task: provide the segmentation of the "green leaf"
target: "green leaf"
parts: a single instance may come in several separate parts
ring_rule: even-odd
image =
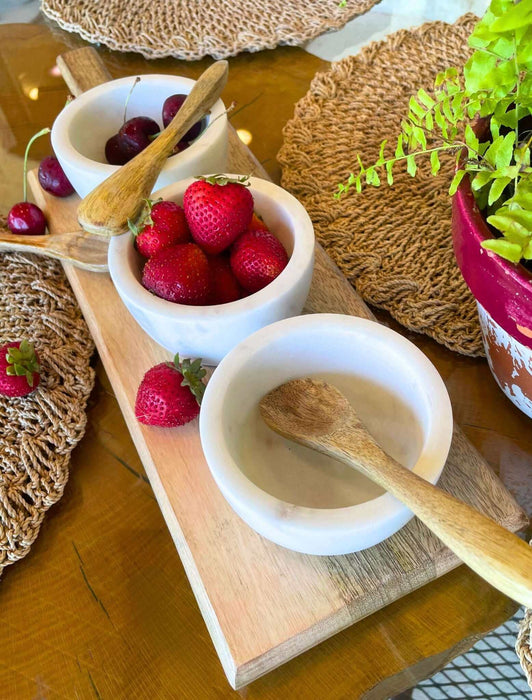
[[[500,169],[511,164],[510,163],[513,155],[513,146],[515,142],[515,132],[511,131],[504,136],[495,154],[495,165],[497,169]],[[498,142],[501,137],[499,135]]]
[[[413,95],[409,101],[409,110],[419,119],[424,118],[425,111],[423,109],[418,103]]]
[[[488,201],[488,205],[490,205],[497,201],[500,197],[506,186],[511,182],[511,178],[507,177],[503,177],[493,181],[489,191]]]
[[[417,96],[419,101],[429,110],[436,104],[435,100],[427,94],[425,90],[421,88],[418,91]]]
[[[515,263],[519,262],[522,256],[522,247],[518,244],[509,242],[503,238],[496,239],[491,239],[481,242],[482,247],[496,253],[505,259]]]
[[[396,159],[403,158],[405,155],[403,147],[403,135],[399,134],[397,142],[397,146],[395,152],[395,157]]]
[[[468,147],[475,151],[479,151],[479,140],[475,134],[470,124],[466,124],[465,131],[465,141]]]
[[[466,171],[462,169],[456,170],[456,172],[451,183],[449,190],[449,195],[453,196],[456,192],[462,180],[466,173]]]
[[[527,0],[523,0],[508,8],[503,15],[497,18],[491,25],[491,31],[499,33],[517,29],[517,28],[529,26],[532,22],[532,6]]]
[[[393,185],[393,180],[394,182],[392,170],[393,168],[393,160],[392,162],[391,160],[386,163],[385,167],[387,176],[387,183],[389,186]]]
[[[379,157],[376,163],[376,165],[383,165],[385,160],[385,156],[384,153],[387,142],[387,139],[386,139],[382,141],[380,146]]]
[[[436,175],[440,169],[441,165],[437,151],[432,151],[430,158],[431,169],[432,175]]]
[[[412,143],[412,147],[415,148],[418,144],[424,151],[427,146],[426,135],[421,127],[414,127],[412,134],[414,139],[415,139],[415,143]]]
[[[417,171],[417,167],[414,154],[409,154],[406,159],[407,163],[407,172],[413,177],[415,177]]]
[[[490,89],[494,83],[486,82],[486,77],[491,74],[497,63],[497,57],[491,55],[481,50],[475,52],[466,63],[464,70],[465,85],[468,93],[474,93],[486,88]]]
[[[510,209],[507,207],[499,209],[499,215],[520,225],[532,236],[532,210],[528,210],[517,208]],[[496,223],[492,224],[498,228],[501,227]]]

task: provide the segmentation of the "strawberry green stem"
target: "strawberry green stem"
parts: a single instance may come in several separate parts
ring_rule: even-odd
[[[29,153],[30,148],[34,141],[38,138],[46,134],[50,133],[50,128],[46,127],[31,137],[27,144],[24,157],[23,170],[23,201],[26,202],[27,200],[27,164]]]

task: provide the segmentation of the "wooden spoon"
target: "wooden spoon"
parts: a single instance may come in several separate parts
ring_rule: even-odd
[[[185,101],[171,122],[150,145],[98,186],[83,199],[78,210],[78,220],[81,226],[90,233],[107,237],[121,234],[128,230],[128,219],[134,222],[138,219],[144,204],[144,199],[148,198],[163,166],[175,145],[191,126],[204,115],[219,97],[227,81],[228,67],[227,61],[218,61],[209,67],[199,78]]]
[[[383,451],[364,427],[353,408],[339,390],[327,383],[310,379],[298,379],[286,383],[267,394],[260,402],[260,412],[268,426],[284,437],[333,457],[359,471],[398,498],[471,568],[500,591],[528,607],[532,607],[532,549],[525,542],[473,508],[434,486],[401,465]]]
[[[38,254],[68,262],[78,267],[92,271],[99,272],[107,272],[107,256],[108,242],[100,236],[94,236],[83,231],[70,232],[33,236],[4,233],[0,230],[0,251],[15,251]]]

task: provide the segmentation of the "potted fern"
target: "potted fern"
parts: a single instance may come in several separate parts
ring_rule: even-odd
[[[416,176],[418,157],[429,158],[433,175],[439,171],[441,153],[456,153],[456,170],[450,186],[453,208],[453,241],[457,261],[465,280],[477,301],[485,349],[492,372],[504,392],[519,408],[532,418],[532,178],[531,155],[532,133],[532,0],[493,0],[468,40],[473,51],[461,74],[455,67],[438,74],[430,94],[422,88],[412,97],[391,155],[386,141],[382,142],[377,162],[366,166],[358,156],[358,172],[351,174],[346,183],[340,184],[336,196],[340,197],[353,186],[359,193],[364,185],[379,186],[384,179],[392,186],[394,166],[402,162],[411,176]]]

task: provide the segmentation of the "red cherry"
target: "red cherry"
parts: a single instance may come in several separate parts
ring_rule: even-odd
[[[163,104],[162,113],[163,126],[166,128],[185,101],[188,95],[184,94],[175,94],[168,97]],[[182,138],[181,141],[186,142],[192,141],[198,137],[202,130],[203,126],[202,120],[199,120],[188,130]]]
[[[40,163],[38,171],[38,177],[41,187],[46,191],[58,197],[66,197],[73,193],[74,189],[63,170],[58,160],[55,156],[47,156]]]
[[[159,125],[152,119],[148,117],[141,116],[130,119],[123,124],[118,133],[123,142],[135,151],[135,155],[143,150],[149,145],[151,141],[149,137],[159,133],[160,129]]]
[[[44,235],[46,228],[46,220],[44,215],[40,208],[34,204],[29,202],[21,202],[14,205],[10,210],[7,219],[7,225],[11,232],[15,234],[36,235]]]
[[[109,164],[116,165],[123,165],[133,158],[136,154],[135,149],[131,148],[128,143],[125,142],[118,133],[108,139],[105,148],[105,156]]]

